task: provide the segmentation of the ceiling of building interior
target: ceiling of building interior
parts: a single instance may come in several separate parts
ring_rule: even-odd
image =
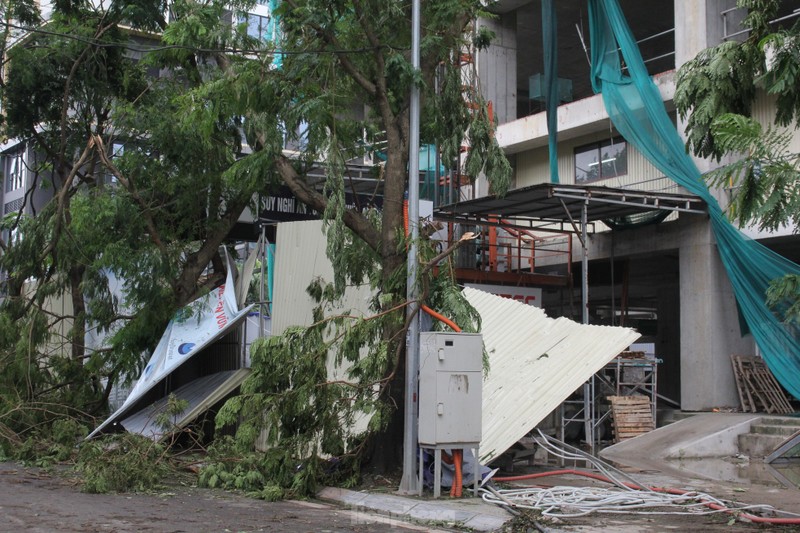
[[[518,117],[543,110],[541,102],[529,101],[529,79],[531,75],[543,72],[542,17],[541,0],[516,0],[502,3],[501,16],[507,19],[505,24],[515,24],[517,33],[517,77]],[[588,54],[589,42],[588,13],[586,0],[560,0],[555,3],[557,11],[558,37],[559,77],[571,81],[573,99],[580,99],[591,95]],[[673,17],[673,0],[621,0],[620,4],[637,41],[667,31],[664,35],[639,43],[644,60],[674,52]],[[674,68],[674,56],[670,55],[663,59],[647,63],[652,73],[662,72]]]

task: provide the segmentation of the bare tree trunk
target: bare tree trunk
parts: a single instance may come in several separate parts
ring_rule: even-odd
[[[407,140],[408,114],[395,121],[395,127],[387,128],[387,158],[381,233],[382,244],[381,252],[384,287],[390,286],[390,280],[399,269],[404,269],[407,261],[402,239],[404,232],[404,202],[407,180],[408,148]],[[383,333],[384,341],[388,343],[390,353],[397,353],[397,360],[391,360],[384,377],[389,379],[385,393],[384,400],[388,401],[393,410],[388,424],[384,431],[375,436],[368,468],[375,473],[388,473],[402,463],[402,454],[404,423],[405,367],[405,331],[402,325],[405,321],[402,317],[397,327],[387,328]],[[397,287],[398,293],[394,295],[391,305],[396,305],[406,300],[406,287]]]
[[[76,264],[69,269],[70,296],[72,307],[73,320],[69,338],[71,345],[71,357],[74,363],[82,365],[85,354],[86,312],[85,305],[81,284],[85,271],[85,266]]]

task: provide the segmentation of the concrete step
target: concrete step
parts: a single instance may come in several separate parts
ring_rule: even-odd
[[[786,438],[796,433],[800,428],[800,426],[783,425],[775,424],[770,424],[764,423],[762,418],[762,421],[752,424],[750,429],[750,433],[768,435],[784,436]]]
[[[739,452],[747,455],[754,460],[758,460],[762,459],[773,451],[781,444],[785,441],[787,437],[783,435],[773,435],[761,433],[744,433],[737,436]]]
[[[800,417],[778,416],[764,416],[759,420],[759,424],[776,425],[786,426],[793,427],[797,430],[800,430]]]

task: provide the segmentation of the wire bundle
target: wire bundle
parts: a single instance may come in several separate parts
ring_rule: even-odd
[[[614,484],[610,488],[560,486],[547,488],[531,487],[499,490],[487,485],[480,492],[484,501],[502,506],[514,513],[524,509],[539,511],[544,517],[557,518],[568,518],[584,516],[591,513],[630,514],[654,515],[658,514],[689,515],[704,515],[727,512],[747,521],[774,524],[800,524],[800,514],[778,511],[770,505],[748,505],[716,498],[703,492],[649,487],[638,482],[628,475],[595,457],[546,435],[539,431],[539,438],[534,438],[537,444],[555,456],[568,460],[578,460],[590,462],[602,474],[597,474],[571,469],[508,477],[495,477],[494,481],[528,480],[557,475],[578,475]],[[771,515],[774,517],[756,516],[748,511]],[[774,518],[777,513],[783,517]]]
[[[583,516],[592,513],[643,514],[647,515],[662,514],[711,514],[728,512],[734,510],[774,511],[772,507],[764,505],[745,506],[733,508],[726,503],[703,493],[693,492],[674,494],[645,490],[610,488],[557,486],[550,488],[532,488],[500,490],[496,494],[488,490],[483,492],[482,497],[484,501],[503,506],[512,506],[518,509],[530,509],[540,511],[542,516],[552,518],[571,518]],[[714,503],[721,508],[709,508],[709,503]]]

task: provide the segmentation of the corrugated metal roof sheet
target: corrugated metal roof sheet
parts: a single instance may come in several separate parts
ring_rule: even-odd
[[[483,340],[489,357],[490,371],[484,380],[483,389],[481,458],[486,461],[496,458],[529,432],[587,380],[639,337],[639,333],[629,328],[587,325],[582,325],[566,318],[550,318],[541,309],[472,288],[464,288],[463,294],[481,315]]]
[[[224,371],[201,377],[179,388],[170,394],[181,400],[187,401],[187,407],[179,414],[172,416],[173,427],[164,428],[158,424],[158,415],[166,412],[168,405],[168,396],[163,398],[120,422],[127,431],[140,434],[153,440],[158,441],[184,427],[224,398],[240,385],[249,374],[250,369],[243,369]]]

